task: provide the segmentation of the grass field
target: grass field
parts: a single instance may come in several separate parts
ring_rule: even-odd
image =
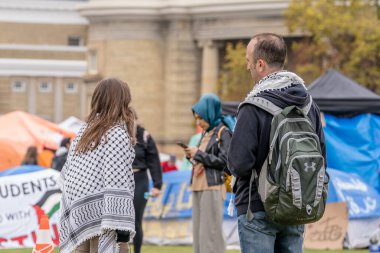
[[[143,246],[142,251],[142,253],[192,253],[192,248],[188,246],[152,246],[148,245],[150,246]],[[323,251],[309,250],[305,250],[305,253],[320,253],[324,252],[329,253],[368,253],[368,249],[366,250],[352,250],[330,251]],[[33,249],[9,249],[7,250],[0,250],[0,253],[31,253]],[[238,253],[241,251],[235,250],[229,250],[231,251],[227,251],[227,253]],[[57,248],[55,251],[57,253],[60,251]]]

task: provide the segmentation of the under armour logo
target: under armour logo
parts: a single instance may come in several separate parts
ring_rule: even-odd
[[[312,162],[310,166],[308,163],[304,163],[305,167],[304,169],[306,173],[307,171],[308,173],[309,169],[311,169],[313,170],[311,171],[315,172],[316,168],[315,165],[317,164],[314,162]]]

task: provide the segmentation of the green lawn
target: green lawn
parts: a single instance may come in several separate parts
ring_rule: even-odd
[[[148,246],[143,246],[142,253],[192,253],[192,248],[188,246],[154,246],[146,245]],[[331,251],[322,251],[310,250],[306,250],[305,253],[320,253],[324,252],[331,253],[343,253],[341,252],[348,253],[368,253],[368,250],[353,250]],[[0,253],[31,253],[33,249],[10,249],[8,250],[0,250]],[[233,250],[231,250],[226,252],[230,253],[238,253],[241,251]],[[55,252],[58,253],[58,249],[56,249]]]

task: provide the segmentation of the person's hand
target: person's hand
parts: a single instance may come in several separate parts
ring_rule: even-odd
[[[185,148],[184,150],[186,154],[186,157],[191,158],[193,158],[198,150],[198,148],[194,147],[187,147],[189,148]]]
[[[151,196],[153,197],[157,197],[161,195],[161,190],[160,190],[157,188],[152,188],[151,192],[150,193]]]

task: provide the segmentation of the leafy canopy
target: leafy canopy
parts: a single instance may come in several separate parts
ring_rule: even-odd
[[[241,101],[253,87],[253,82],[249,71],[247,70],[245,57],[246,53],[246,46],[243,42],[239,42],[235,45],[232,43],[227,43],[226,47],[225,62],[222,67],[221,74],[219,79],[218,88],[218,92],[222,99],[222,100],[233,101]]]
[[[295,71],[303,77],[308,83],[322,74],[329,68],[335,68],[354,80],[374,91],[380,92],[380,12],[379,7],[380,1],[372,0],[291,0],[289,7],[285,14],[290,31],[300,33],[307,35],[303,40],[293,43],[292,48],[293,57],[292,61],[295,62]]]

